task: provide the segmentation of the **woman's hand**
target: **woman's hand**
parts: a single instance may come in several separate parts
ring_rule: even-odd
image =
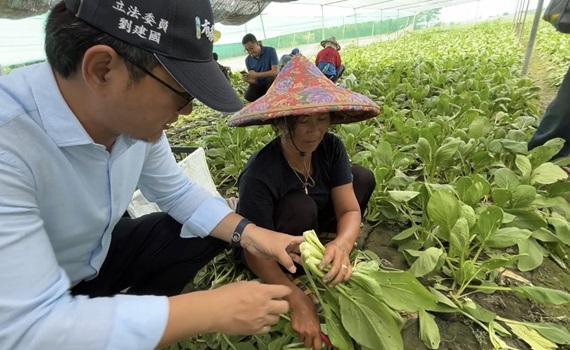
[[[320,350],[322,346],[322,341],[320,335],[320,324],[315,305],[312,300],[299,289],[293,292],[296,295],[292,295],[290,299],[291,313],[291,325],[293,330],[297,333],[299,338],[304,344],[305,348],[317,350]]]
[[[349,257],[352,246],[346,242],[335,239],[325,245],[325,253],[321,263],[319,266],[322,270],[331,263],[331,267],[328,273],[324,276],[323,281],[329,284],[330,287],[335,287],[339,282],[346,281],[352,276],[352,268]]]

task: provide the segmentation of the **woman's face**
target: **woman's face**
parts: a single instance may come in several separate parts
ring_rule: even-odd
[[[297,120],[290,136],[295,145],[300,151],[308,153],[314,152],[322,140],[329,128],[330,124],[330,117],[329,113],[320,113],[306,116],[296,117]]]

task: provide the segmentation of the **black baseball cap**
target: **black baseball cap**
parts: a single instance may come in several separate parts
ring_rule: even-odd
[[[133,46],[152,52],[166,70],[186,91],[211,108],[224,112],[236,112],[242,108],[243,104],[213,58],[214,22],[210,0],[65,0],[66,8],[78,18],[106,33]]]

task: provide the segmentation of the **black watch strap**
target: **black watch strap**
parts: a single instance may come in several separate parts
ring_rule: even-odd
[[[251,223],[250,221],[244,218],[241,218],[243,219],[239,222],[231,236],[230,245],[232,247],[241,247],[241,237],[246,226]]]

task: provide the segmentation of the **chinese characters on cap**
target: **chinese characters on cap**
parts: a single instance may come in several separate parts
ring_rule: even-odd
[[[122,0],[118,0],[112,8],[125,14],[125,17],[120,17],[118,23],[118,28],[132,34],[156,43],[160,44],[161,34],[167,33],[169,22],[161,17],[158,23],[153,13],[142,13],[137,6],[125,4]],[[197,39],[201,38],[203,33],[209,41],[213,43],[214,37],[214,25],[205,18],[203,22],[197,15],[195,19],[196,25],[196,35]]]
[[[161,33],[167,33],[169,22],[161,18],[158,24],[153,13],[146,13],[143,15],[140,11],[137,6],[125,5],[123,1],[119,0],[114,4],[113,9],[124,13],[128,18],[123,17],[119,18],[118,28],[132,34],[137,35],[142,38],[160,44]]]

